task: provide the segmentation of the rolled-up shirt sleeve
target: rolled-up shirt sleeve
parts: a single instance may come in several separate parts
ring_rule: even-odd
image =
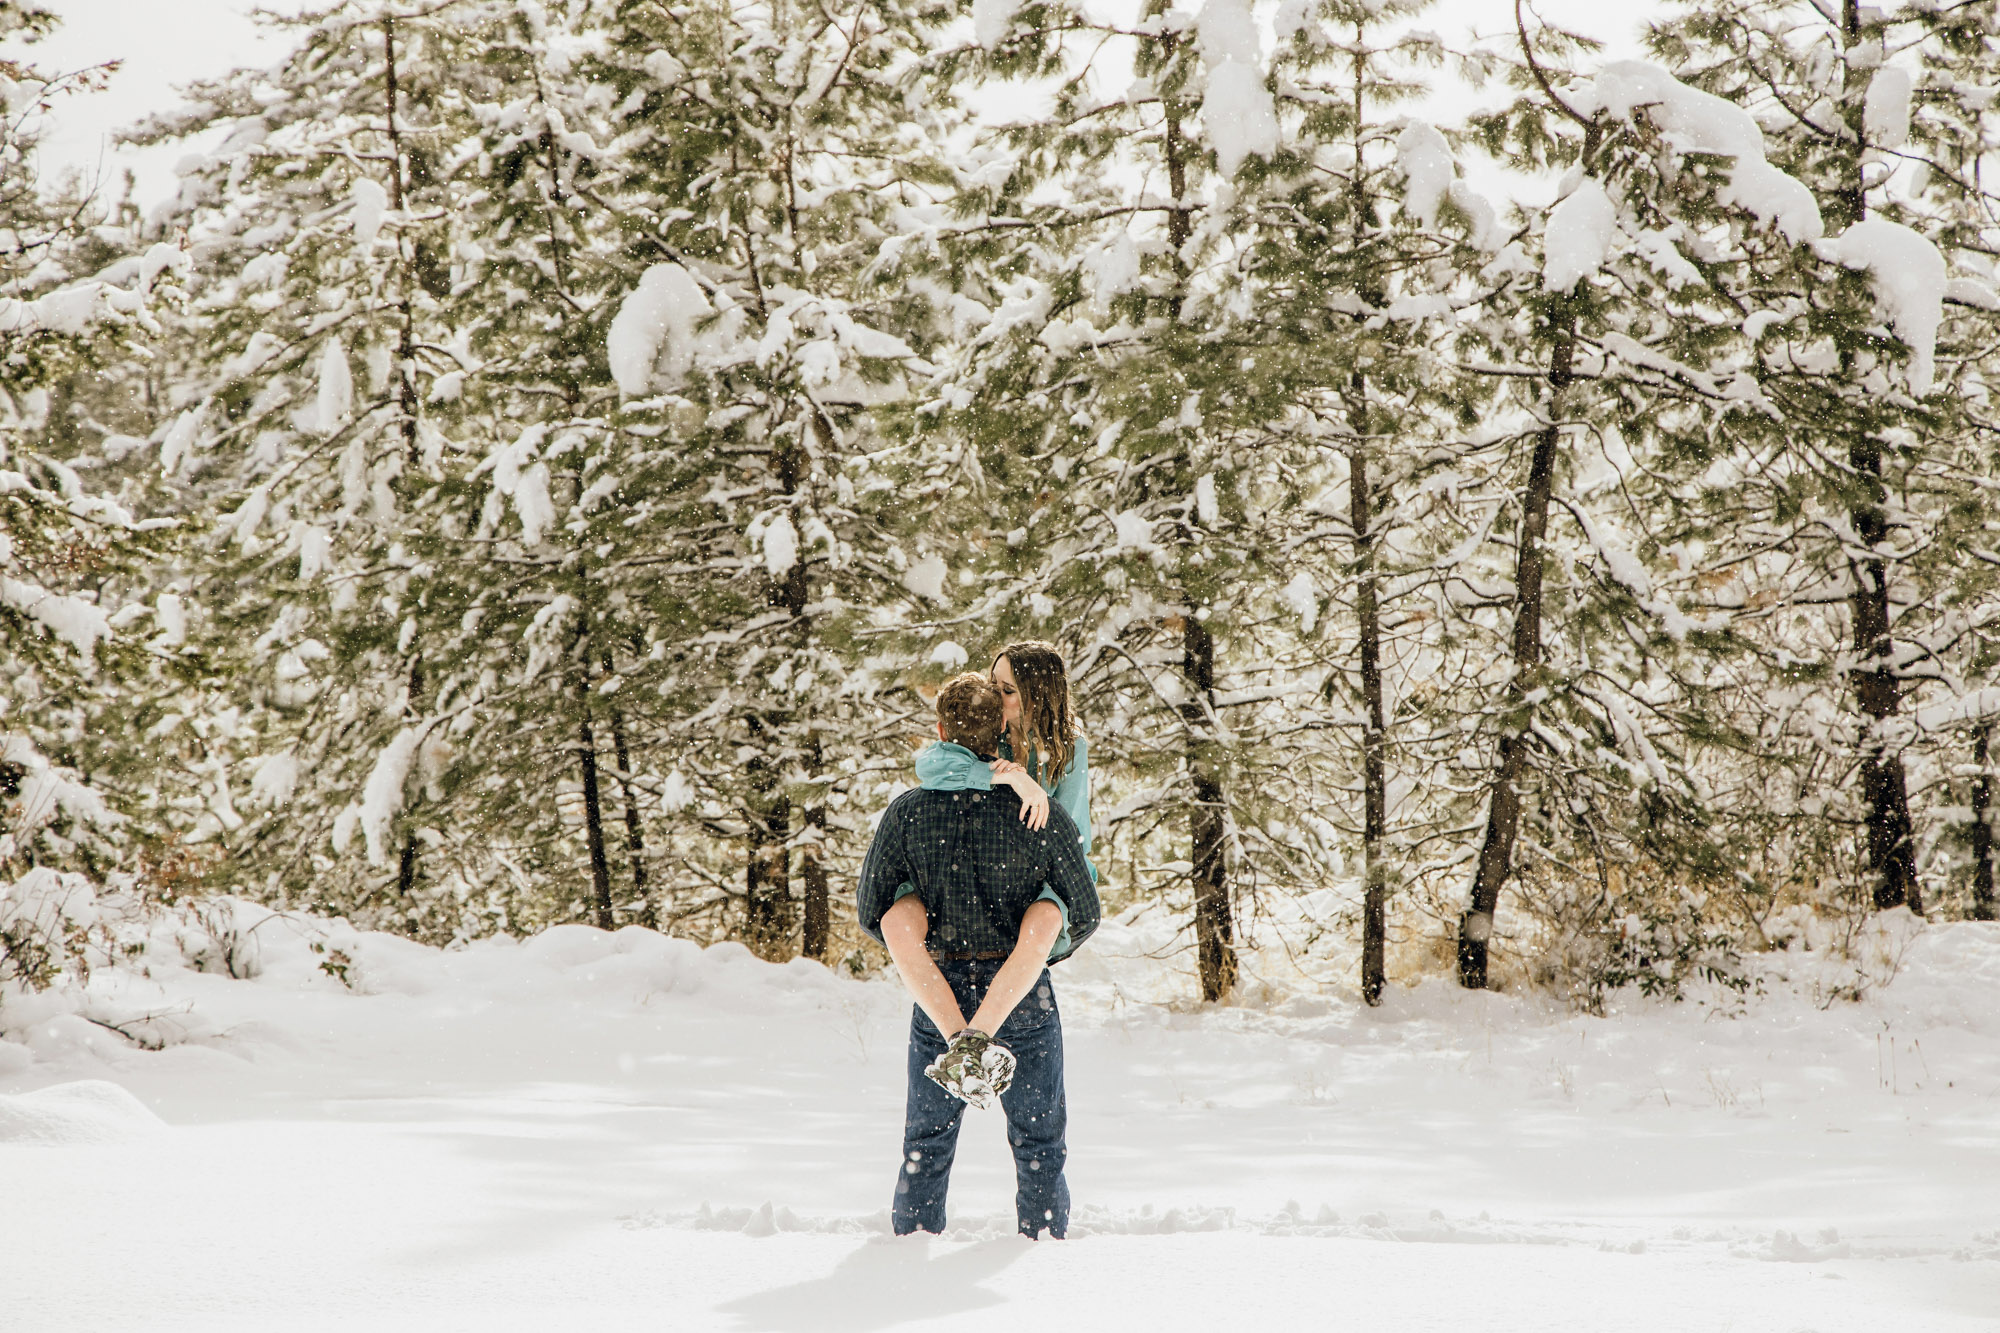
[[[881,918],[916,878],[903,845],[901,822],[893,805],[884,815],[864,860],[856,890],[857,921],[864,933],[882,943]]]
[[[1053,963],[1067,957],[1094,932],[1101,920],[1101,909],[1092,872],[1084,857],[1074,825],[1060,804],[1052,804],[1047,832],[1057,835],[1046,839],[1045,890],[1059,898],[1065,910],[1065,934],[1048,961]]]

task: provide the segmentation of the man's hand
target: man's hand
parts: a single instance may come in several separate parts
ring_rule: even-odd
[[[1062,925],[1062,912],[1055,903],[1044,900],[1031,904],[1024,915],[1016,946],[995,977],[971,1022],[973,1028],[983,1032],[997,1032],[1040,976]]]
[[[1038,831],[1047,825],[1049,813],[1049,796],[1046,790],[1030,776],[1024,767],[1013,761],[995,759],[991,765],[993,782],[1013,788],[1021,799],[1020,819],[1032,830]]]
[[[989,1109],[1011,1084],[1016,1070],[1016,1058],[1010,1050],[994,1041],[988,1033],[968,1027],[954,1035],[947,1049],[924,1070],[926,1076],[950,1093],[978,1109]]]

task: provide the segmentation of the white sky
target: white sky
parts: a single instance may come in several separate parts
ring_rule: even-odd
[[[173,165],[186,150],[177,146],[143,153],[111,144],[115,130],[179,102],[176,87],[241,66],[273,64],[283,53],[270,31],[248,17],[254,8],[296,8],[300,0],[42,0],[64,20],[52,38],[32,48],[0,47],[7,55],[24,56],[46,70],[70,70],[110,60],[124,61],[105,93],[67,98],[56,106],[54,131],[44,140],[42,169],[49,178],[66,169],[97,173],[111,186],[127,165],[136,171],[139,202],[148,206],[171,191]],[[1664,9],[1663,0],[1532,0],[1544,20],[1605,40],[1607,60],[1636,55],[1641,24]],[[1489,34],[1513,27],[1513,0],[1441,0],[1421,22],[1453,42],[1475,28]]]
[[[48,179],[68,169],[98,174],[111,186],[124,168],[131,165],[139,176],[137,197],[149,204],[171,191],[173,165],[185,150],[174,148],[143,154],[113,146],[110,135],[151,113],[180,104],[175,86],[241,66],[271,64],[283,53],[268,31],[248,17],[253,8],[296,8],[297,0],[65,0],[41,0],[63,20],[51,38],[28,49],[9,42],[0,49],[50,72],[74,70],[112,60],[124,62],[105,93],[65,97],[55,108],[53,130],[42,144],[42,169]]]

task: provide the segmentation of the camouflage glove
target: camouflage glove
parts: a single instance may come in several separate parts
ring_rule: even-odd
[[[925,1069],[926,1076],[950,1093],[978,1109],[989,1109],[1011,1084],[1016,1070],[1016,1059],[1013,1053],[983,1032],[968,1027],[953,1036],[947,1049]]]

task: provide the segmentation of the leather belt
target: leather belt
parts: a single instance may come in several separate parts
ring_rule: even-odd
[[[930,954],[935,961],[988,961],[1003,960],[1011,956],[1011,951],[941,951]]]

